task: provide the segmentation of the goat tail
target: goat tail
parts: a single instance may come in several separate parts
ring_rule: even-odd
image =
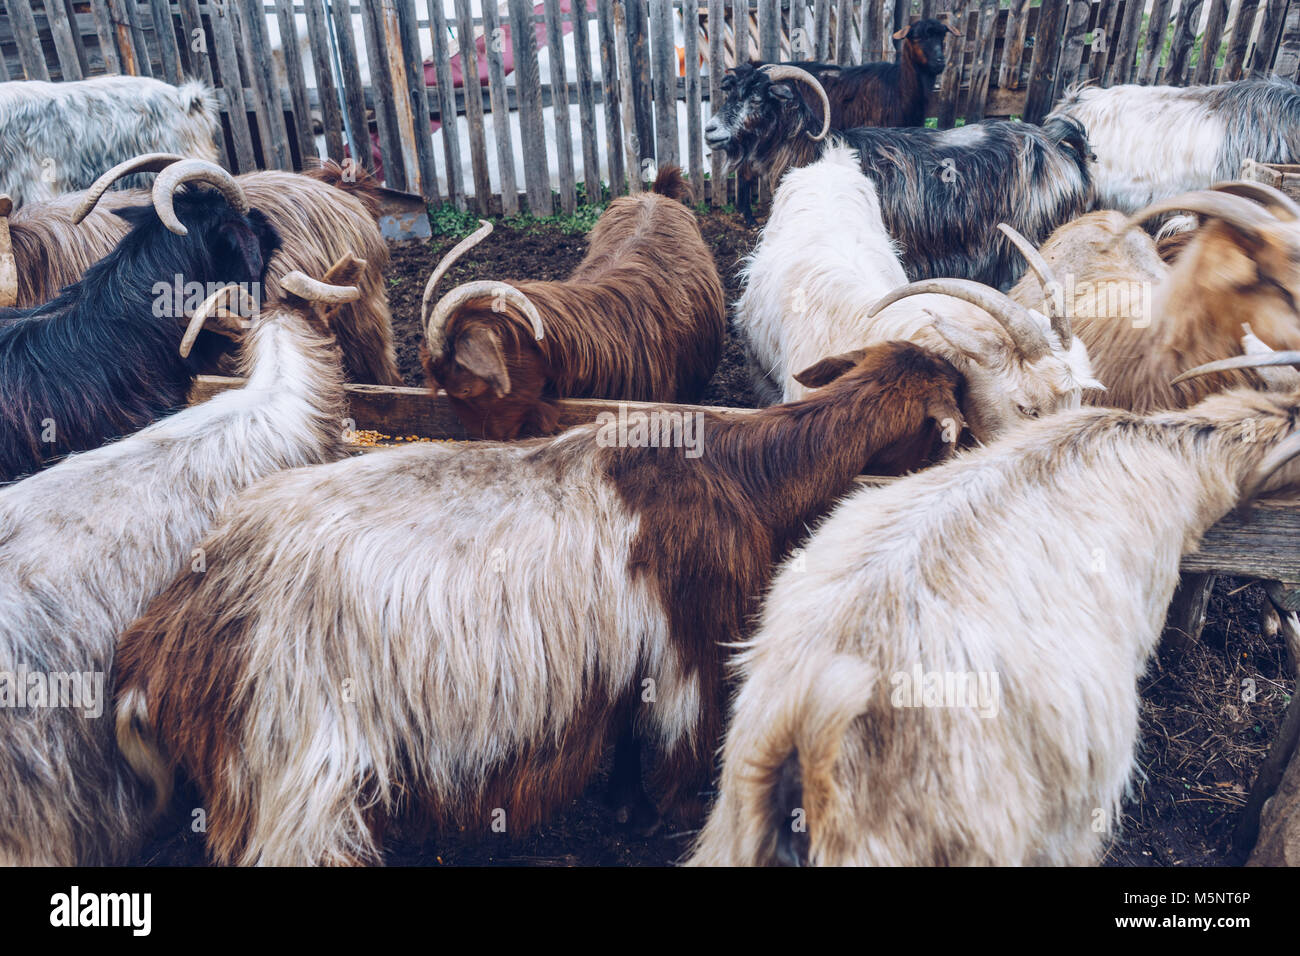
[[[208,117],[215,117],[219,115],[219,103],[214,89],[201,79],[188,79],[183,81],[177,89],[180,101],[187,114],[192,116],[197,115]]]
[[[701,836],[691,865],[806,865],[812,856],[812,831],[817,831],[819,849],[832,842],[845,814],[842,795],[834,773],[849,724],[865,711],[876,681],[876,670],[857,657],[839,654],[803,663],[794,674],[783,674],[777,702],[764,693],[763,721],[746,722],[744,691],[733,718],[719,800]]]
[[[305,171],[305,175],[334,187],[358,199],[374,219],[378,221],[380,210],[380,201],[379,184],[371,174],[354,161],[349,161],[346,169],[334,160],[325,159]]]
[[[657,176],[652,188],[654,193],[670,199],[688,202],[693,201],[693,195],[689,186],[683,177],[681,167],[674,165],[664,165],[659,168]]]
[[[142,781],[152,786],[155,797],[153,815],[158,816],[170,801],[174,772],[169,760],[159,747],[149,719],[149,710],[145,689],[135,686],[120,692],[116,703],[115,730],[118,748],[129,767]]]

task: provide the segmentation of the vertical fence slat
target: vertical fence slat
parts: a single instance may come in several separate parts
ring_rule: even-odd
[[[416,157],[422,196],[429,202],[437,202],[439,195],[432,142],[429,132],[430,100],[436,95],[442,132],[446,194],[459,210],[467,208],[466,187],[464,182],[457,106],[451,63],[451,44],[442,0],[429,0],[426,4],[436,80],[436,94],[427,90],[419,41],[416,0],[398,0],[400,22],[402,57],[405,65],[406,93],[415,122],[417,141]],[[468,114],[471,91],[477,98],[481,112],[481,91],[477,84],[477,59],[471,46],[471,56],[462,56],[462,86]]]
[[[1114,47],[1116,22],[1119,6],[1119,0],[1102,0],[1097,9],[1097,17],[1094,25],[1093,38],[1089,51],[1087,75],[1090,80],[1099,81],[1104,74],[1109,54]]]
[[[66,41],[70,44],[72,59],[75,63],[80,79],[90,75],[90,65],[87,58],[82,35],[72,0],[47,0],[47,14],[53,30],[57,22],[63,24],[57,28],[62,32],[66,29]],[[56,8],[51,14],[51,7]]]
[[[831,0],[816,0],[814,8],[814,28],[815,44],[814,59],[822,62],[829,60],[831,49]],[[739,51],[739,41],[737,41],[737,48]]]
[[[1104,80],[1105,85],[1125,84],[1131,82],[1135,74],[1137,48],[1140,41],[1140,31],[1143,8],[1143,0],[1126,0],[1122,21],[1116,43],[1116,49]]]
[[[169,0],[149,0],[156,43],[159,50],[162,78],[173,84],[180,83],[182,74],[180,56],[176,40],[174,21]]]
[[[1185,84],[1192,54],[1197,38],[1197,31],[1204,0],[1181,0],[1174,22],[1170,45],[1169,59],[1164,78],[1166,83],[1180,86]]]
[[[1212,80],[1229,5],[1229,0],[1211,0],[1201,44],[1200,58],[1192,77],[1192,82],[1197,85],[1208,84]]]
[[[306,15],[310,47],[325,140],[326,154],[331,160],[342,163],[344,156],[344,131],[343,108],[340,103],[340,90],[335,79],[329,36],[329,24],[323,0],[302,0]]]
[[[121,63],[117,48],[116,38],[111,15],[106,0],[91,0],[90,4],[92,16],[95,23],[101,57],[107,73],[118,74],[122,72]],[[11,4],[18,0],[10,0]]]
[[[759,56],[763,61],[774,62],[781,60],[780,47],[780,27],[781,9],[779,0],[758,0],[757,9],[759,40]]]
[[[966,108],[964,114],[967,124],[983,119],[992,69],[999,8],[998,0],[980,0],[979,20]]]
[[[676,108],[676,51],[673,39],[671,0],[650,0],[651,51],[656,133],[655,150],[656,166],[678,163]]]
[[[845,65],[854,64],[852,49],[853,31],[852,0],[838,0],[836,15],[836,62]]]
[[[531,213],[540,216],[550,216],[552,212],[548,166],[548,157],[543,120],[543,111],[536,35],[531,0],[509,0],[515,70],[515,83],[518,100],[518,113],[524,157],[525,189]]]
[[[733,63],[739,65],[749,61],[750,57],[748,49],[749,33],[748,29],[747,0],[730,0],[730,7],[732,15],[733,47]]]
[[[224,101],[235,152],[235,172],[248,172],[257,168],[250,130],[232,24],[234,12],[229,2],[209,3],[209,8],[220,83],[218,94]],[[127,48],[121,45],[119,34],[119,45],[125,57]]]
[[[310,109],[301,54],[293,12],[293,0],[275,0],[276,15],[280,34],[285,69],[294,121],[292,131],[297,141],[299,154],[305,166],[316,154]]]
[[[640,177],[656,162],[656,148],[653,97],[653,81],[649,43],[650,27],[648,20],[648,6],[646,0],[625,0],[624,6],[633,98],[631,102],[635,119],[639,154],[639,163],[635,171],[639,183],[643,181]]]
[[[1237,16],[1231,31],[1231,37],[1224,67],[1220,79],[1224,81],[1234,81],[1243,78],[1245,61],[1259,5],[1258,0],[1241,0]]]
[[[699,0],[683,0],[681,6],[684,30],[685,94],[687,110],[688,168],[694,196],[697,201],[704,201],[703,140],[701,114],[702,100],[699,55]]]
[[[1254,51],[1248,64],[1249,72],[1252,76],[1265,76],[1270,72],[1285,22],[1288,4],[1288,0],[1267,0]]]
[[[1032,0],[1013,0],[1008,12],[1003,50],[1003,56],[998,76],[998,86],[1003,89],[1019,89],[1021,84],[1021,72],[1027,34],[1030,8]]]
[[[485,46],[488,69],[490,102],[497,156],[503,215],[512,216],[519,212],[519,197],[513,151],[513,139],[509,117],[503,58],[505,32],[499,21],[495,3],[490,1],[482,6]]]
[[[181,51],[185,74],[192,78],[201,78],[211,86],[213,82],[213,74],[208,53],[208,42],[197,0],[178,0],[178,4],[184,40]],[[197,44],[199,49],[194,49]]]
[[[345,130],[347,134],[349,149],[354,162],[369,170],[374,170],[374,159],[372,154],[366,107],[355,38],[348,3],[336,0],[327,7],[333,28],[330,32],[338,58],[339,78],[342,85],[346,115]]]
[[[137,0],[115,0],[115,10],[120,10],[119,51],[123,50],[124,42],[124,34],[133,51],[132,63],[134,67],[134,75],[154,77],[147,41],[139,12]],[[228,5],[233,0],[222,0],[223,4]]]
[[[1061,50],[1058,62],[1057,76],[1048,108],[1066,89],[1077,81],[1084,56],[1084,38],[1090,13],[1090,6],[1088,0],[1074,0],[1068,6]]]
[[[879,62],[884,59],[885,40],[889,32],[884,26],[886,15],[884,0],[864,0],[861,6],[861,19],[859,29],[861,44],[861,63]]]
[[[807,7],[806,0],[792,0],[790,9],[789,26],[790,60],[803,60],[812,59],[815,51],[809,28],[806,21]],[[725,30],[725,24],[721,24],[720,28]],[[712,24],[712,12],[709,19]]]
[[[1033,56],[1024,115],[1025,122],[1040,123],[1050,108],[1055,87],[1057,65],[1067,8],[1067,4],[1063,1],[1055,3],[1045,4],[1040,9],[1034,36]]]
[[[383,32],[383,14],[378,2],[361,4],[362,31],[369,67],[369,85],[379,144],[384,183],[390,188],[403,191],[408,189],[405,165],[403,161],[396,96],[391,74],[387,68],[387,55]],[[340,2],[340,6],[347,7],[346,2]]]
[[[418,43],[418,28],[413,8],[407,19],[417,31],[413,37],[415,53],[412,61],[408,61],[403,45],[402,18],[399,8],[400,0],[380,0],[376,21],[377,33],[382,42],[384,58],[377,67],[389,77],[392,99],[393,131],[397,138],[407,191],[423,195],[432,187],[432,202],[437,200],[436,174],[433,170],[430,148],[430,111],[426,96],[425,81]],[[429,182],[425,181],[420,163],[419,147],[422,143],[429,162]],[[410,81],[413,77],[416,83],[413,88]]]
[[[606,132],[607,171],[611,195],[616,196],[623,194],[628,188],[624,162],[625,156],[621,116],[622,108],[622,93],[619,63],[625,54],[619,51],[612,3],[598,2],[596,11],[598,24],[602,82],[602,95]]]
[[[566,69],[560,4],[559,0],[544,0],[547,42],[549,50],[551,93],[559,176],[559,200],[562,213],[571,214],[576,207],[575,170],[573,156],[572,130],[570,122],[569,89]],[[571,0],[576,4],[582,4],[586,0]]]
[[[1292,4],[1288,10],[1277,57],[1274,62],[1274,71],[1284,78],[1295,80],[1300,73],[1300,4]]]
[[[30,0],[6,0],[10,22],[23,71],[27,80],[49,81],[49,75],[40,43]]]
[[[571,0],[570,17],[573,27],[576,72],[575,81],[578,89],[580,134],[583,164],[583,181],[585,198],[587,203],[599,203],[601,196],[601,185],[598,152],[595,102],[591,60],[590,21],[585,0]]]
[[[723,0],[708,0],[709,58],[710,86],[710,115],[717,113],[723,102],[722,80],[725,73],[724,47],[725,43],[725,17]],[[711,151],[711,180],[710,201],[714,207],[725,205],[727,201],[727,178],[725,174],[725,155],[720,151]],[[792,43],[795,30],[792,25]]]
[[[268,166],[284,170],[292,167],[281,101],[272,70],[272,59],[262,0],[245,0],[238,11],[242,16],[246,55],[255,103],[263,155]]]
[[[1169,10],[1172,0],[1154,0],[1142,49],[1142,58],[1138,72],[1138,82],[1144,85],[1157,83],[1163,46],[1163,40],[1169,27]]]
[[[488,214],[492,195],[487,153],[482,93],[470,0],[455,0],[458,48],[461,56],[464,98],[469,140],[476,212],[484,215]]]
[[[635,114],[633,83],[633,66],[631,50],[632,39],[628,27],[628,5],[622,0],[616,0],[613,6],[613,20],[617,53],[618,82],[620,93],[621,117],[625,133],[623,138],[626,160],[628,191],[633,194],[640,192],[642,188],[640,160],[641,154]]]
[[[966,16],[966,0],[950,0],[946,14],[947,22],[961,34],[956,37],[948,37],[946,42],[949,53],[946,68],[942,77],[937,103],[933,104],[940,130],[954,127],[961,91],[960,87],[971,23]]]

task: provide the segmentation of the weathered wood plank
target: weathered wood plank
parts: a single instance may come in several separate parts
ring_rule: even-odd
[[[500,23],[494,3],[483,4],[483,23],[488,71],[491,110],[496,146],[503,215],[511,216],[519,212],[517,180],[513,152],[513,138],[507,106],[503,54],[506,42],[504,30]]]
[[[601,184],[598,154],[596,114],[591,56],[590,21],[585,0],[572,0],[570,7],[570,17],[573,27],[576,75],[575,79],[579,101],[579,123],[584,175],[583,180],[585,198],[588,203],[598,203],[601,197]]]
[[[961,81],[970,43],[976,28],[978,12],[967,15],[967,0],[951,0],[946,20],[961,35],[947,38],[948,58],[936,103],[932,101],[929,108],[936,114],[939,129],[953,128],[956,119],[961,91]]]
[[[650,0],[650,30],[656,137],[655,165],[678,164],[678,154],[675,85],[677,58],[673,40],[672,7],[670,0]]]
[[[1164,38],[1170,27],[1169,10],[1172,0],[1153,0],[1153,3],[1141,52],[1142,56],[1137,75],[1138,82],[1144,85],[1149,85],[1158,82]]]
[[[518,115],[523,147],[526,196],[532,213],[540,217],[552,214],[551,190],[549,179],[546,138],[543,123],[543,109],[540,86],[540,68],[530,0],[508,0],[512,27],[511,32],[515,69],[515,85],[521,99]]]
[[[861,59],[862,63],[878,62],[885,59],[885,39],[889,34],[884,28],[885,15],[885,0],[863,0],[860,10],[859,35],[861,43]]]
[[[301,50],[297,41],[297,31],[294,17],[293,0],[275,0],[277,23],[282,42],[283,60],[292,108],[293,122],[291,131],[295,138],[298,148],[298,153],[304,166],[312,159],[317,157],[311,114],[307,92]]]
[[[627,4],[616,1],[613,8],[613,22],[615,33],[617,53],[617,64],[622,126],[624,131],[622,144],[625,152],[627,173],[627,185],[630,193],[634,194],[642,191],[641,153],[634,106],[633,75],[634,69],[630,48],[631,39],[628,34],[627,15]]]
[[[180,54],[176,40],[175,25],[169,0],[150,0],[149,4],[151,11],[155,40],[160,56],[163,79],[172,84],[178,84],[182,77]]]
[[[656,136],[653,99],[653,79],[651,63],[649,10],[647,0],[624,0],[624,10],[626,19],[627,49],[630,56],[632,103],[639,150],[638,166],[634,167],[640,183],[644,184],[656,162]]]
[[[30,0],[5,0],[21,64],[26,80],[49,81],[50,77],[42,50]]]
[[[100,54],[107,74],[120,74],[122,69],[112,17],[106,0],[90,0],[91,13],[94,19]],[[196,0],[187,0],[192,5]],[[19,0],[9,0],[10,4]],[[181,7],[185,10],[185,2]]]
[[[327,156],[340,164],[344,158],[345,129],[343,108],[340,103],[341,93],[335,80],[334,67],[334,58],[331,51],[329,24],[323,0],[303,0],[307,23],[310,48],[319,98],[318,107],[321,113]]]
[[[1095,8],[1095,19],[1093,25],[1093,37],[1086,60],[1086,77],[1091,80],[1097,80],[1103,77],[1110,51],[1113,47],[1116,19],[1119,9],[1119,0],[1102,0]]]
[[[1274,70],[1282,77],[1294,80],[1300,76],[1300,3],[1293,3],[1289,8],[1278,52],[1274,62]]]
[[[406,95],[414,118],[417,141],[416,164],[420,180],[420,194],[430,203],[438,202],[439,194],[434,153],[428,120],[430,101],[437,100],[442,126],[443,152],[446,193],[458,209],[467,209],[451,58],[451,46],[442,0],[431,0],[426,5],[437,88],[436,92],[427,91],[419,41],[419,25],[415,0],[399,0],[401,54],[405,70]],[[476,58],[472,52],[468,58],[462,56],[462,75],[465,90],[469,90],[477,80]]]
[[[812,29],[807,19],[808,8],[806,0],[792,0],[789,17],[789,60],[811,59],[815,52],[815,46]],[[711,11],[710,23],[714,17]]]
[[[87,71],[83,52],[80,48],[80,38],[74,36],[74,29],[63,0],[44,0],[47,23],[50,30],[63,80],[79,80],[85,77]]]
[[[1237,16],[1232,26],[1225,64],[1220,76],[1220,81],[1233,81],[1241,79],[1244,74],[1244,65],[1250,42],[1259,5],[1258,0],[1241,0]]]
[[[836,25],[835,36],[836,62],[846,65],[851,65],[855,63],[853,55],[853,29],[852,0],[838,0],[836,11]]]
[[[233,171],[243,173],[258,169],[249,125],[238,54],[231,22],[234,16],[234,9],[228,1],[208,4],[215,48],[219,85],[217,93],[223,99],[235,152]],[[127,48],[119,33],[119,49],[123,51],[124,67],[131,71],[127,58]]]
[[[137,75],[149,77],[154,76],[147,40],[139,10],[137,0],[119,0],[115,5],[115,10],[120,8],[120,21],[134,52],[132,62]],[[123,36],[119,32],[119,51],[123,46]],[[221,0],[227,5],[234,0]]]
[[[725,31],[724,0],[708,0],[710,116],[719,111],[724,100],[722,82],[726,68],[724,54]],[[728,200],[728,179],[725,173],[725,154],[720,151],[711,151],[711,180],[710,201],[713,206],[718,207],[726,204]],[[792,11],[792,40],[801,27],[794,26],[793,14],[801,5],[797,1]]]
[[[780,28],[781,10],[779,0],[758,0],[757,8],[759,39],[759,56],[765,61],[774,62],[780,60]]]
[[[1288,0],[1268,0],[1265,6],[1253,52],[1248,62],[1248,71],[1251,76],[1259,77],[1268,75],[1271,69],[1285,21],[1288,4]]]
[[[992,71],[999,9],[998,0],[980,0],[977,31],[973,55],[970,84],[964,114],[967,123],[977,122],[984,117],[988,89]]]
[[[1067,87],[1077,82],[1084,57],[1084,37],[1090,12],[1089,0],[1074,0],[1069,5],[1066,16],[1066,21],[1054,90],[1050,102],[1054,104]]]
[[[695,201],[704,201],[703,133],[701,115],[702,98],[699,53],[699,0],[682,0],[681,6],[684,28],[685,99],[687,107],[687,167]]]
[[[376,66],[388,75],[392,91],[392,103],[399,154],[404,171],[405,191],[422,194],[432,185],[433,201],[437,199],[436,175],[431,154],[428,122],[429,108],[426,97],[426,84],[418,47],[418,26],[412,2],[410,16],[403,17],[398,6],[408,0],[380,0],[376,16],[377,31],[382,41],[384,57]],[[413,61],[408,61],[403,45],[403,19],[411,25],[411,48],[415,51]],[[417,148],[422,142],[425,147],[431,182],[426,184],[423,180]]]
[[[1199,85],[1211,83],[1213,79],[1218,51],[1220,47],[1229,6],[1231,0],[1211,0],[1204,31],[1202,35],[1200,57],[1193,75],[1193,83]]]
[[[384,36],[383,13],[380,2],[363,4],[361,12],[362,31],[369,67],[369,84],[373,99],[373,110],[379,141],[384,183],[389,187],[401,191],[408,191],[407,169],[403,157],[397,102],[397,92],[394,88],[392,75],[387,66],[387,52]]]
[[[624,55],[620,50],[614,23],[614,8],[610,3],[602,2],[597,4],[600,56],[602,68],[602,100],[606,131],[606,147],[608,180],[611,194],[615,196],[623,194],[628,188],[625,163],[624,133],[621,120],[622,104],[620,62]]]
[[[1206,533],[1198,551],[1184,558],[1182,564],[1183,573],[1218,573],[1294,583],[1300,582],[1300,549],[1295,545],[1300,539],[1300,508],[1293,502],[1262,501],[1255,504],[1244,518],[1230,513]]]
[[[1168,65],[1165,72],[1165,82],[1174,85],[1185,85],[1192,53],[1196,40],[1203,0],[1181,0],[1174,22]]]
[[[344,129],[346,133],[349,151],[354,162],[369,171],[373,171],[375,167],[371,144],[364,93],[357,53],[356,39],[353,34],[351,17],[346,4],[332,3],[327,7],[333,28],[330,32],[338,59],[339,81],[342,86],[345,109]]]
[[[560,0],[544,0],[547,41],[550,51],[550,73],[559,179],[559,200],[562,213],[571,214],[576,207],[576,190],[572,135],[568,97],[569,86],[565,64]],[[585,0],[571,0],[577,4],[582,4]]]
[[[1033,55],[1024,118],[1027,122],[1040,123],[1052,105],[1057,71],[1057,65],[1068,4],[1063,1],[1043,6],[1040,10],[1034,36]]]
[[[1021,72],[1029,21],[1030,6],[1033,0],[1012,0],[1007,19],[1002,61],[998,76],[998,88],[1005,90],[1015,90],[1021,87]]]
[[[465,100],[476,211],[487,215],[492,194],[487,153],[482,95],[466,95]],[[465,93],[481,93],[481,83],[478,70],[478,57],[474,34],[472,11],[470,0],[455,0],[458,48],[460,52]]]
[[[245,37],[245,51],[255,99],[263,155],[268,167],[284,170],[292,170],[292,159],[288,143],[288,135],[274,74],[272,55],[262,0],[244,0],[239,9]]]
[[[1131,82],[1136,72],[1137,49],[1140,41],[1141,23],[1143,12],[1143,0],[1125,0],[1125,6],[1115,52],[1104,80],[1105,85],[1125,84]]]
[[[814,29],[815,51],[814,59],[823,62],[829,60],[831,53],[831,0],[816,0],[814,11]],[[740,62],[740,40],[737,38],[737,62]],[[737,15],[733,14],[736,23],[742,23],[746,22]]]

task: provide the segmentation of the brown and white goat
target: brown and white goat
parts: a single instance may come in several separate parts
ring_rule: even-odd
[[[901,474],[947,452],[962,427],[963,381],[949,363],[909,343],[891,343],[818,363],[807,378],[830,383],[803,402],[733,415],[663,409],[602,418],[553,438],[522,442],[412,446],[276,476],[249,490],[203,544],[208,573],[181,575],[124,635],[118,659],[118,738],[124,752],[165,798],[178,765],[199,784],[207,810],[209,854],[221,864],[378,863],[386,824],[412,817],[489,832],[494,821],[519,834],[584,789],[612,732],[631,719],[657,749],[667,805],[685,806],[710,777],[721,728],[724,641],[742,639],[775,563],[862,471]]]
[[[756,635],[736,659],[742,685],[734,701],[718,798],[692,858],[695,865],[1073,865],[1096,862],[1135,769],[1140,703],[1137,686],[1160,637],[1183,555],[1195,549],[1203,533],[1241,500],[1298,482],[1300,394],[1242,390],[1213,395],[1191,409],[1140,416],[1120,409],[1085,409],[1059,413],[943,465],[880,489],[863,489],[844,501],[815,531],[799,558],[776,574]]]
[[[1187,368],[1238,354],[1242,323],[1249,323],[1257,336],[1272,348],[1300,349],[1300,207],[1278,191],[1260,183],[1232,182],[1155,203],[1128,219],[1114,211],[1091,213],[1058,229],[1039,250],[1074,331],[1082,339],[1105,391],[1088,397],[1092,403],[1142,412],[1187,407],[1221,388],[1261,381],[1256,374],[1227,373],[1174,381]],[[1180,210],[1195,211],[1205,219],[1170,266],[1161,261],[1155,240],[1134,226],[1154,216]],[[1017,302],[1037,308],[1043,305],[1044,293],[1038,282],[1022,279],[1010,294]]]
[[[126,438],[67,459],[45,471],[0,489],[0,700],[0,856],[0,863],[11,865],[98,865],[125,862],[148,834],[150,796],[118,753],[106,699],[118,635],[179,572],[203,577],[204,555],[193,550],[228,501],[254,480],[277,470],[338,459],[343,455],[343,390],[338,351],[328,330],[334,310],[360,293],[351,283],[365,266],[346,258],[327,274],[325,284],[291,272],[282,278],[283,300],[263,311],[246,334],[228,325],[232,315],[217,308],[220,291],[196,312],[186,343],[191,343],[207,317],[244,338],[239,355],[246,384],[162,420]],[[56,686],[78,695],[75,701],[56,699]]]
[[[385,385],[403,384],[396,363],[385,275],[390,253],[378,226],[379,205],[376,183],[364,170],[346,171],[329,161],[302,174],[271,170],[235,176],[252,206],[263,211],[282,239],[280,248],[268,263],[263,300],[273,302],[280,300],[282,277],[294,271],[310,276],[322,275],[345,255],[356,255],[366,266],[357,281],[362,297],[341,307],[333,327],[343,356],[345,374],[349,381]],[[88,191],[16,210],[11,221],[19,278],[19,305],[40,304],[46,294],[78,280],[84,269],[116,244],[129,228],[112,210],[149,201],[147,190],[109,190],[123,176],[164,169],[180,158],[171,154],[150,154],[125,162],[103,174]],[[24,302],[24,292],[34,301]]]
[[[426,287],[422,311],[427,336],[422,358],[430,389],[442,388],[471,436],[502,440],[554,433],[557,428],[557,397],[588,397],[689,403],[697,399],[717,366],[725,334],[726,311],[722,283],[692,212],[676,200],[686,192],[678,167],[662,167],[652,192],[614,199],[591,231],[587,256],[565,281],[471,282],[451,290],[430,310],[432,291],[457,256],[492,232],[490,223],[453,249],[438,265]]]

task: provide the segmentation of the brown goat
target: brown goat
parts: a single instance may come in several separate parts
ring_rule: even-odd
[[[379,205],[376,181],[362,169],[347,175],[337,163],[328,161],[302,174],[265,170],[235,177],[252,206],[264,212],[280,236],[281,246],[268,263],[263,299],[272,304],[281,300],[280,278],[293,271],[320,276],[345,255],[353,254],[367,263],[358,284],[363,297],[340,308],[334,327],[348,381],[387,385],[402,385],[396,362],[384,274],[389,260],[389,249],[378,228]],[[18,277],[18,306],[31,306],[47,301],[63,287],[79,280],[85,269],[111,250],[130,228],[113,210],[149,202],[148,190],[105,191],[117,179],[134,171],[161,169],[177,158],[166,154],[153,154],[124,163],[104,174],[90,190],[24,206],[12,213],[10,226]],[[235,347],[228,347],[222,370],[233,367]]]
[[[557,397],[589,397],[689,403],[697,399],[718,364],[725,331],[725,301],[720,277],[693,214],[677,200],[687,192],[678,167],[662,167],[652,192],[614,199],[592,230],[587,255],[567,281],[471,282],[452,290],[429,310],[432,289],[458,255],[492,231],[489,223],[451,251],[431,276],[423,299],[427,341],[421,355],[430,389],[443,388],[470,435],[500,440],[554,433],[558,420]]]

